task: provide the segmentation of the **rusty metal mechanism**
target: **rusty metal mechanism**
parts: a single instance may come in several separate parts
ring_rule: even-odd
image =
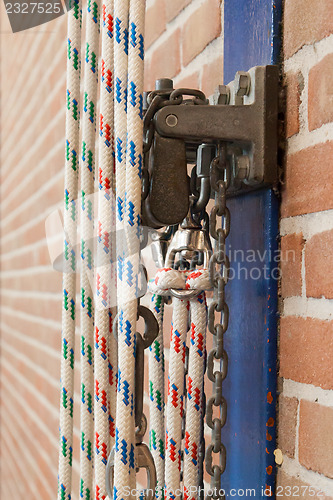
[[[274,66],[258,66],[246,72],[238,72],[233,82],[226,86],[221,85],[210,103],[201,91],[190,89],[174,89],[172,80],[166,79],[158,80],[154,91],[146,94],[144,126],[144,164],[142,174],[142,223],[150,228],[154,260],[158,268],[165,267],[193,269],[200,265],[209,270],[210,281],[214,294],[208,309],[208,329],[213,337],[213,347],[207,356],[207,375],[213,386],[212,395],[205,404],[206,425],[211,429],[211,441],[205,450],[205,442],[202,438],[199,449],[200,473],[200,485],[203,486],[203,462],[210,478],[214,499],[225,498],[219,494],[221,478],[226,466],[227,450],[221,439],[221,431],[227,420],[227,401],[223,395],[222,387],[228,371],[228,356],[224,346],[224,336],[228,328],[229,318],[229,309],[226,301],[225,288],[228,282],[230,265],[225,243],[230,231],[230,212],[227,206],[227,197],[238,195],[248,191],[278,184],[278,68]],[[171,295],[180,299],[193,297],[194,290],[171,290]],[[206,210],[210,198],[215,200],[209,216]],[[142,402],[142,381],[138,385],[138,395]],[[219,408],[220,416],[214,418],[214,408]],[[216,322],[216,313],[220,313],[220,320]],[[164,232],[154,231],[166,226]],[[143,413],[139,407],[138,418]],[[187,174],[192,163],[191,175]]]
[[[209,180],[211,161],[216,155],[218,145],[222,142],[227,143],[227,155],[231,168],[231,179],[227,195],[230,196],[266,186],[272,186],[278,182],[277,152],[278,138],[278,88],[279,78],[277,66],[257,66],[246,72],[238,72],[233,82],[227,85],[221,85],[210,103],[202,92],[190,89],[174,89],[172,80],[166,79],[158,80],[154,91],[146,94],[146,111],[144,125],[145,157],[143,173],[143,224],[155,228],[179,224],[186,216],[189,210],[191,187],[199,191],[200,196],[192,210],[197,213],[205,206],[212,193]],[[190,163],[197,165],[191,184],[187,172]]]

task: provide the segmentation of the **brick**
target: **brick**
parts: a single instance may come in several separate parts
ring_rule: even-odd
[[[62,278],[61,273],[56,271],[48,272],[38,272],[36,269],[36,272],[29,275],[5,277],[2,281],[2,286],[5,288],[12,288],[22,290],[33,291],[52,292],[56,293],[60,291],[62,283]]]
[[[151,91],[154,87],[152,81],[152,80],[150,77],[150,61],[147,56],[146,58],[145,56],[144,65],[144,91]]]
[[[172,306],[170,305],[165,305],[164,310],[164,315],[163,319],[164,325],[164,333],[165,331],[164,338],[164,347],[169,349],[170,345],[171,330],[172,320]]]
[[[329,230],[315,235],[307,242],[305,247],[306,293],[307,297],[313,297],[318,298],[323,296],[330,299],[333,298],[333,243],[333,230]]]
[[[13,229],[17,228],[41,215],[41,207],[50,207],[61,203],[64,191],[64,182],[62,176],[56,180],[53,185],[49,186],[48,190],[43,192],[40,190],[36,193],[35,198],[31,197],[30,196],[28,205],[24,209],[20,209],[16,215],[8,220],[8,218],[3,221],[2,229],[3,235],[9,234]],[[45,219],[47,216],[45,212]],[[45,236],[45,229],[44,234]]]
[[[277,477],[277,491],[276,489],[277,498],[288,500],[291,498],[298,498],[304,500],[312,500],[315,498],[320,498],[323,500],[333,500],[333,497],[324,495],[320,490],[316,489],[310,484],[306,483],[299,479],[295,477],[291,476],[287,474],[282,470],[278,468]]]
[[[282,191],[282,204],[281,211],[282,217],[286,217],[325,210],[333,208],[333,198],[331,194],[333,191],[333,171],[331,166],[333,161],[333,142],[328,141],[322,144],[318,144],[288,156],[286,164],[286,175],[285,184]]]
[[[208,96],[212,95],[218,86],[222,84],[223,80],[223,59],[222,55],[210,63],[204,65],[203,68],[201,90]]]
[[[299,382],[318,386],[324,389],[333,389],[333,321],[324,321],[317,319],[291,316],[281,318],[280,327],[280,376],[289,379]]]
[[[59,336],[59,332],[61,328],[61,324],[59,322],[59,329],[55,324],[55,328],[51,329],[50,326],[46,329],[42,322],[38,321],[39,318],[32,316],[28,319],[19,317],[14,309],[12,312],[8,311],[2,311],[2,322],[3,328],[9,327],[23,335],[27,335],[29,339],[33,339],[45,346],[49,347],[56,352],[60,352],[61,344],[61,340]]]
[[[31,179],[22,185],[21,183],[12,191],[16,193],[16,196],[11,196],[11,200],[5,206],[1,217],[4,219],[14,210],[18,208],[17,200],[18,196],[16,192],[20,192],[20,202],[21,204],[30,198],[31,200],[42,187],[53,178],[61,171],[64,159],[64,155],[63,148],[60,148],[53,153],[48,155],[47,162],[48,168],[38,168]],[[44,143],[48,145],[54,141],[51,137]],[[39,152],[36,162],[41,162],[41,155]],[[59,182],[63,185],[64,183],[63,179]]]
[[[146,15],[145,28],[145,44],[148,49],[154,41],[156,41],[166,28],[166,13],[165,4],[164,0],[156,0],[151,7],[147,9]]]
[[[329,54],[319,63],[310,70],[309,74],[308,97],[308,116],[309,130],[313,130],[325,124],[333,121],[333,54]]]
[[[303,78],[301,73],[288,73],[285,77],[286,103],[285,130],[286,134],[286,138],[289,138],[295,134],[299,133],[299,128],[300,124],[299,119],[299,110],[300,102],[301,88],[304,84],[303,82]]]
[[[61,301],[56,300],[52,301],[48,299],[43,298],[43,295],[39,298],[30,297],[26,295],[20,295],[19,290],[15,299],[19,302],[19,307],[16,309],[27,314],[34,315],[40,318],[44,318],[48,320],[58,321],[61,317],[62,308]],[[13,300],[13,296],[8,296],[5,292],[1,292],[1,302],[3,306],[11,307]]]
[[[282,297],[298,296],[301,295],[302,285],[302,278],[301,274],[302,266],[302,252],[304,245],[304,241],[302,233],[283,236],[281,239],[281,291]]]
[[[283,39],[284,53],[285,58],[288,58],[301,48],[304,44],[311,44],[324,38],[333,32],[332,0],[313,0],[306,2],[299,0],[286,0],[284,7],[284,35]]]
[[[328,477],[333,478],[333,408],[322,406],[317,403],[302,400],[300,404],[299,448],[299,462],[308,469],[316,471]]]
[[[186,6],[190,4],[192,0],[165,0],[166,4],[166,14],[167,20],[168,22],[175,18]]]
[[[161,78],[172,78],[180,72],[181,65],[180,60],[180,29],[178,29],[170,34],[168,38],[159,46],[154,50],[149,62],[149,67],[150,67],[148,80],[151,88],[155,88],[155,80]]]
[[[199,89],[199,72],[197,71],[183,78],[179,79],[175,85],[176,88],[192,88]]]
[[[31,390],[20,383],[16,375],[20,371],[17,363],[13,363],[13,368],[9,371],[5,368],[3,368],[3,374],[10,384],[11,386],[16,388],[16,391],[22,402],[23,407],[30,407],[35,413],[38,408],[38,416],[48,429],[48,432],[52,435],[57,427],[58,423],[58,419],[55,415],[56,413],[46,406],[41,404],[37,396],[38,390],[31,391]],[[45,397],[52,402],[55,410],[58,405],[57,401],[59,400],[59,391],[49,385],[49,394]],[[31,374],[31,370],[26,370],[26,376],[30,383],[34,379]],[[39,378],[35,377],[37,383],[38,379]],[[3,385],[7,387],[7,384]]]
[[[45,245],[35,249],[24,252],[16,256],[11,257],[9,253],[9,258],[3,259],[1,265],[3,270],[8,270],[21,269],[27,267],[27,265],[35,266],[42,265],[48,265],[51,263],[50,256],[47,245],[45,240]],[[61,242],[59,246],[63,247],[62,246]],[[59,254],[62,253],[62,248]]]
[[[182,35],[183,57],[183,65],[185,66],[200,53],[202,52],[209,43],[220,35],[221,31],[221,23],[220,0],[205,0],[205,2],[192,14],[184,25]]]
[[[38,241],[45,240],[45,219],[37,222],[28,228],[18,226],[18,230],[16,231],[9,232],[8,236],[5,241],[0,242],[2,249],[4,253],[9,253],[14,250],[17,250],[27,245],[34,243]]]
[[[278,432],[278,445],[284,454],[291,458],[293,458],[295,454],[296,429],[297,419],[298,399],[285,397],[281,395],[279,398],[279,409]]]

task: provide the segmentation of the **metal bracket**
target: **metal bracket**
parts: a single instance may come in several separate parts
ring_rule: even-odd
[[[157,112],[154,118],[155,129],[161,137],[180,139],[186,142],[186,147],[190,150],[202,143],[217,143],[221,141],[229,142],[228,153],[232,160],[233,169],[231,186],[228,193],[236,193],[277,183],[278,179],[277,154],[278,142],[278,91],[279,75],[277,66],[257,66],[246,72],[238,72],[234,81],[226,86],[220,86],[219,90],[212,100],[212,104],[198,106],[192,105],[171,105],[164,107]]]

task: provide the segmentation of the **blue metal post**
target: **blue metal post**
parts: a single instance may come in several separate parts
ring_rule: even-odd
[[[225,336],[225,344],[229,359],[228,375],[224,383],[224,394],[228,402],[228,414],[226,426],[221,433],[227,448],[227,467],[222,479],[222,486],[228,493],[232,489],[255,489],[255,499],[267,498],[267,486],[274,494],[275,476],[274,454],[276,431],[275,432],[277,335],[278,216],[279,212],[278,200],[272,190],[267,189],[228,200],[231,212],[231,230],[228,240],[229,253],[231,258],[231,279],[226,289],[230,313],[229,328]],[[225,0],[224,25],[224,83],[232,81],[237,70],[246,70],[255,65],[278,64],[280,45],[281,0]]]

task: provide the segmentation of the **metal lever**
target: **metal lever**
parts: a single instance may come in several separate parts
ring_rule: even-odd
[[[185,143],[182,139],[161,137],[156,133],[149,155],[149,162],[150,184],[149,193],[143,205],[143,223],[155,228],[177,224],[185,217],[189,207],[189,180],[187,174],[186,150]]]
[[[143,406],[144,384],[144,350],[148,348],[156,338],[159,332],[159,325],[153,313],[147,308],[139,304],[138,311],[138,317],[142,317],[145,322],[145,330],[143,336],[137,332],[135,370],[135,422],[136,426],[140,426],[143,416]]]
[[[278,122],[278,95],[279,73],[277,66],[258,66],[249,70],[247,87],[241,95],[237,89],[235,83],[231,82],[227,87],[231,97],[230,104],[224,104],[197,106],[172,105],[164,107],[157,112],[154,118],[154,122],[157,133],[161,136],[171,138],[184,140],[188,144],[208,142],[225,141],[237,144],[245,151],[249,159],[249,165],[246,184],[255,187],[259,185],[270,185],[277,182],[278,177],[277,160]],[[169,120],[173,115],[173,122]]]

